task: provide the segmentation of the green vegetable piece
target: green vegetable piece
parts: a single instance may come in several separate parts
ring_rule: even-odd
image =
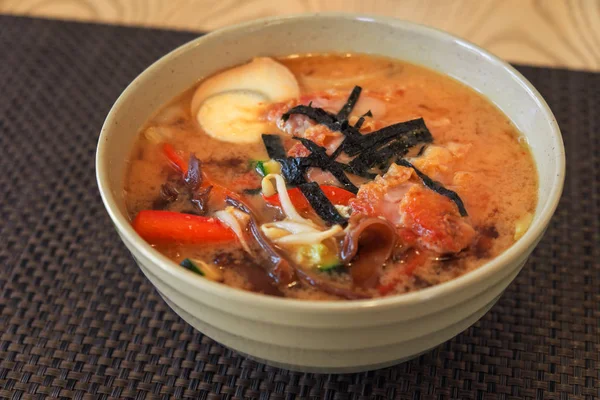
[[[320,244],[308,245],[304,245],[299,247],[296,254],[296,261],[303,264],[308,264],[316,268],[320,271],[326,272],[330,272],[343,264],[341,262],[335,253],[331,252],[329,248],[321,243]]]
[[[266,161],[252,161],[251,164],[256,171],[263,177],[267,176],[268,174],[277,173],[281,173],[281,165],[277,161],[273,160]]]
[[[324,272],[332,272],[338,268],[343,266],[342,265],[340,261],[337,257],[335,257],[328,260],[325,260],[317,266],[318,270]]]
[[[188,258],[185,258],[180,264],[180,265],[189,270],[202,276],[205,276],[205,273],[200,269],[198,265]]]
[[[263,177],[267,175],[268,174],[265,168],[264,162],[262,161],[256,161],[255,164],[255,170]]]

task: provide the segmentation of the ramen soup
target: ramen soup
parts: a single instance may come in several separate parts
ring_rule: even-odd
[[[243,65],[210,76],[161,109],[142,128],[128,164],[125,190],[127,207],[135,231],[160,252],[175,262],[171,268],[186,268],[202,279],[217,281],[233,287],[269,295],[305,299],[360,299],[402,294],[439,284],[474,270],[506,250],[528,229],[537,202],[537,171],[525,141],[506,116],[487,99],[453,79],[427,69],[399,61],[363,55],[296,55],[280,59],[256,58]]]

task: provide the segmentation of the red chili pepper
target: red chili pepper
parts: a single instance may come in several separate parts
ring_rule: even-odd
[[[348,205],[349,200],[356,196],[350,192],[335,186],[323,185],[320,186],[326,197],[330,200],[332,204],[339,205]],[[291,201],[295,208],[299,210],[307,210],[310,206],[308,201],[302,193],[299,188],[292,188],[287,191]],[[278,193],[270,196],[263,196],[264,200],[269,204],[275,206],[281,206]]]
[[[224,225],[218,219],[169,211],[143,210],[138,213],[134,219],[132,224],[135,231],[143,238],[151,243],[162,242],[174,242],[194,244],[236,241],[236,235],[231,229]]]
[[[184,176],[187,172],[188,167],[186,162],[184,160],[176,151],[172,145],[168,143],[164,143],[162,147],[163,147],[163,151],[167,158],[175,168],[179,170]]]

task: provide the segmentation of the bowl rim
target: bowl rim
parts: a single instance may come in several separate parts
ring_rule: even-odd
[[[101,129],[96,154],[96,178],[103,203],[122,240],[131,243],[149,262],[149,268],[159,268],[176,280],[185,280],[204,293],[274,311],[291,311],[312,313],[345,312],[376,308],[380,310],[417,304],[423,301],[446,296],[481,282],[492,276],[507,265],[516,263],[519,257],[528,251],[544,233],[558,205],[564,185],[566,160],[562,136],[555,117],[544,99],[531,83],[511,65],[476,45],[468,41],[441,30],[420,24],[395,18],[358,13],[326,12],[322,13],[306,13],[263,18],[222,28],[187,42],[163,56],[148,67],[127,86],[111,108]],[[152,71],[166,67],[171,59],[200,45],[204,42],[235,31],[250,30],[264,26],[279,25],[308,19],[330,19],[368,22],[417,32],[439,40],[451,40],[467,50],[477,53],[491,63],[501,67],[524,89],[528,92],[551,127],[549,138],[553,143],[553,154],[556,159],[553,184],[545,202],[539,212],[539,217],[519,240],[499,255],[476,269],[449,281],[413,292],[380,298],[348,301],[330,300],[305,300],[270,296],[238,289],[201,278],[182,268],[156,250],[135,232],[128,217],[120,212],[109,184],[106,145],[116,112],[136,88],[145,75]]]

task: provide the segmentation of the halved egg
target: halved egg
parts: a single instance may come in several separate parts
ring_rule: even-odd
[[[230,69],[214,76],[201,83],[194,94],[191,105],[191,113],[195,115],[198,122],[207,134],[220,140],[239,143],[249,143],[259,141],[268,124],[260,120],[261,111],[266,104],[273,102],[279,102],[300,96],[300,90],[295,77],[286,67],[270,58],[263,57],[253,59],[250,63]]]

